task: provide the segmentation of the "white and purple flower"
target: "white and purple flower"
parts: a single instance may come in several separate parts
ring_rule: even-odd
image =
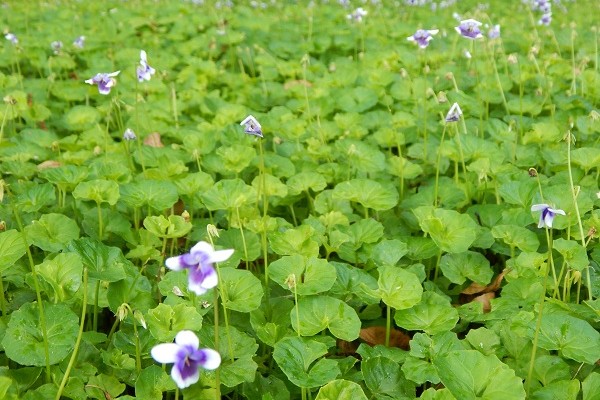
[[[541,211],[540,218],[538,224],[538,228],[547,227],[552,229],[553,220],[556,214],[566,215],[564,210],[551,208],[548,204],[536,204],[531,206],[531,211]]]
[[[468,19],[460,22],[459,26],[455,27],[455,30],[464,37],[473,40],[478,39],[484,37],[479,27],[483,24],[476,20],[472,19]]]
[[[80,49],[83,49],[85,44],[85,36],[78,36],[73,42],[73,46]]]
[[[491,27],[488,32],[488,38],[491,39],[495,39],[500,37],[500,25],[495,25]]]
[[[116,80],[113,78],[120,73],[120,71],[109,73],[99,73],[84,82],[93,85],[97,85],[100,94],[107,95],[110,93],[112,87],[116,86]]]
[[[17,45],[19,42],[17,36],[14,34],[9,32],[5,34],[5,39],[11,42],[13,45]]]
[[[458,103],[454,103],[451,107],[445,118],[446,123],[447,122],[455,122],[459,120],[462,115],[462,111]]]
[[[249,115],[239,124],[244,127],[244,133],[262,138],[263,138],[262,128],[260,124],[256,119],[256,118],[251,115]]]
[[[549,26],[552,20],[552,13],[550,12],[548,13],[544,13],[538,21],[538,24],[541,25]]]
[[[52,49],[54,54],[57,55],[59,54],[63,47],[63,45],[62,41],[55,41],[51,42],[50,46]]]
[[[362,22],[363,18],[369,13],[361,7],[360,7],[350,14],[346,15],[348,20],[352,20],[359,23]]]
[[[138,81],[141,82],[145,81],[150,81],[151,77],[155,72],[155,69],[148,65],[147,60],[147,55],[145,51],[141,49],[140,56],[140,64],[136,69]]]
[[[133,130],[132,130],[129,128],[127,128],[124,133],[123,135],[123,139],[127,141],[135,140],[137,137]]]
[[[437,34],[440,31],[436,29],[434,30],[426,30],[420,29],[415,32],[415,34],[406,39],[415,43],[421,48],[426,48],[429,44],[429,42],[433,39],[433,35]]]
[[[212,263],[226,261],[233,253],[233,249],[215,251],[210,243],[202,241],[191,248],[189,253],[174,257],[167,258],[165,262],[166,266],[170,269],[176,271],[188,269],[189,274],[188,278],[189,290],[199,295],[206,293],[210,289],[218,285],[218,276]]]
[[[174,364],[171,371],[171,377],[180,389],[186,388],[195,383],[199,380],[199,367],[209,370],[213,370],[219,367],[221,360],[220,354],[216,351],[208,348],[200,349],[198,337],[192,331],[184,330],[178,333],[175,338],[175,343],[162,343],[155,346],[151,349],[151,355],[157,362],[165,364],[170,363]]]

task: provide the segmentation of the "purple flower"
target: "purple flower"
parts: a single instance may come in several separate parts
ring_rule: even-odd
[[[244,126],[244,133],[262,138],[263,138],[262,129],[262,128],[259,122],[252,115],[248,115],[239,125]]]
[[[415,34],[407,38],[407,40],[414,42],[421,48],[426,48],[429,44],[429,42],[433,39],[432,35],[438,34],[439,30],[428,30],[418,29]]]
[[[195,383],[199,380],[199,367],[209,370],[213,370],[219,367],[221,360],[220,354],[216,351],[208,348],[200,349],[198,337],[192,331],[184,330],[178,333],[175,338],[175,343],[162,343],[155,346],[151,349],[151,355],[157,362],[165,364],[170,363],[174,364],[171,371],[172,378],[180,389],[185,388]]]
[[[546,13],[542,15],[542,17],[538,20],[538,24],[541,25],[549,26],[552,20],[552,13],[550,12],[551,13]]]
[[[541,228],[545,226],[549,228],[553,228],[552,227],[553,220],[556,214],[566,215],[564,211],[560,209],[555,209],[551,208],[548,204],[536,204],[531,206],[531,211],[543,211],[540,215],[539,223],[538,224],[538,228]]]
[[[6,33],[5,35],[5,39],[10,41],[13,45],[17,45],[19,41],[18,40],[17,36],[12,33]]]
[[[120,73],[120,71],[109,73],[99,73],[84,82],[93,85],[97,85],[100,94],[106,95],[110,93],[111,88],[116,85],[116,80],[113,78]]]
[[[363,17],[365,17],[368,13],[367,11],[360,7],[350,14],[347,15],[347,19],[356,21],[357,22],[362,22]]]
[[[492,26],[488,32],[488,38],[491,39],[495,39],[500,37],[500,25],[494,25],[493,28]]]
[[[483,37],[479,27],[483,24],[477,20],[471,19],[461,21],[458,27],[455,27],[455,30],[464,37],[473,40],[478,39]]]
[[[150,81],[151,77],[155,72],[155,69],[149,66],[147,62],[147,56],[145,51],[141,49],[140,56],[140,66],[138,66],[136,70],[137,72],[138,82],[142,82],[145,80]]]
[[[189,253],[166,259],[165,263],[168,268],[175,271],[186,269],[190,270],[188,279],[189,285],[189,290],[200,296],[218,284],[218,277],[212,263],[226,261],[233,253],[233,249],[215,251],[210,243],[202,241],[191,248]]]
[[[137,137],[134,132],[134,131],[129,128],[127,128],[124,133],[123,135],[123,139],[127,141],[135,140]]]
[[[446,122],[455,122],[459,120],[462,115],[462,111],[458,103],[454,103],[451,107],[445,119]]]
[[[83,49],[85,40],[85,36],[78,36],[73,42],[73,46],[80,49]]]
[[[54,41],[52,42],[51,42],[50,46],[52,49],[55,55],[58,55],[63,47],[63,45],[62,41]]]

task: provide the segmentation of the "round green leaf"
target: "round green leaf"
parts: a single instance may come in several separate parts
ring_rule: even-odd
[[[99,179],[78,183],[73,192],[73,196],[77,199],[92,200],[98,203],[108,202],[111,205],[115,205],[120,197],[119,190],[119,186],[117,182]]]
[[[338,379],[331,382],[320,388],[315,400],[340,400],[344,399],[351,400],[366,400],[368,399],[360,385],[354,382],[342,379]]]
[[[55,302],[61,302],[69,299],[77,292],[82,282],[83,264],[78,255],[74,253],[61,253],[51,259],[47,259],[43,262],[35,267],[38,274],[52,288]]]
[[[26,228],[27,237],[34,245],[47,252],[57,252],[64,249],[67,243],[79,237],[80,230],[76,222],[72,219],[62,214],[50,213],[42,216],[39,220],[34,222]]]
[[[0,232],[0,273],[1,273],[8,269],[27,252],[27,248],[22,233],[16,230],[12,229],[4,232]]]
[[[415,274],[399,267],[389,266],[379,267],[378,291],[385,304],[397,310],[410,308],[420,302],[423,293],[423,289],[419,279]]]
[[[257,194],[254,188],[248,185],[240,179],[227,179],[219,181],[201,196],[204,203],[207,208],[212,211],[217,210],[232,210],[240,207],[246,204],[254,204],[257,200]]]
[[[290,275],[295,275],[296,281],[295,289],[299,295],[311,295],[327,291],[332,287],[336,279],[336,269],[325,260],[314,257],[304,257],[300,255],[294,255],[292,256],[285,256],[275,261],[269,265],[269,275],[271,279],[285,289],[294,290],[289,288],[288,283]]]
[[[314,172],[301,172],[287,179],[286,185],[289,189],[289,194],[294,195],[304,192],[308,192],[309,189],[311,189],[315,192],[319,192],[323,190],[327,185],[325,178],[321,174]]]
[[[200,330],[202,326],[202,317],[195,308],[182,303],[172,306],[165,304],[159,304],[156,308],[149,310],[145,319],[149,330],[154,338],[161,342],[171,342],[180,330]]]
[[[35,303],[26,303],[18,310],[12,313],[5,335],[2,341],[2,345],[8,358],[22,365],[37,366],[42,366],[46,365],[42,331],[40,325],[39,307]],[[45,303],[44,308],[49,349],[49,365],[57,364],[71,354],[77,335],[79,318],[70,308],[63,304],[49,304]]]
[[[539,246],[539,241],[536,234],[529,229],[515,225],[496,225],[490,230],[495,239],[501,239],[509,246],[518,248],[523,251],[528,252],[536,252]]]
[[[483,285],[487,285],[491,280],[493,276],[493,271],[490,267],[490,263],[482,254],[471,251],[467,251],[462,253],[446,254],[440,259],[440,267],[445,277],[455,284],[462,284],[468,279]]]
[[[434,292],[425,292],[422,297],[422,301],[416,305],[409,309],[401,310],[397,310],[394,316],[394,319],[397,325],[408,330],[422,330],[431,335],[451,330],[456,324],[459,318],[457,310],[450,304],[449,300]]]
[[[70,109],[64,116],[64,121],[65,125],[69,130],[74,131],[83,131],[87,129],[91,129],[98,122],[100,118],[100,114],[96,108],[88,106],[82,105],[78,105]]]
[[[355,310],[344,302],[332,297],[320,295],[321,296],[311,296],[300,298],[297,304],[290,313],[293,328],[303,336],[312,336],[328,328],[334,337],[348,341],[352,341],[358,338],[361,326],[361,322]]]
[[[148,231],[159,238],[169,238],[173,239],[185,236],[192,228],[192,224],[181,216],[177,215],[171,215],[167,218],[162,215],[157,216],[149,216],[144,219],[143,224]]]
[[[221,280],[220,288],[223,307],[240,312],[249,312],[256,309],[260,306],[263,295],[263,289],[260,280],[249,271],[230,268],[220,268],[220,275]]]
[[[412,210],[418,220],[422,230],[426,233],[430,234],[437,246],[443,251],[451,253],[460,253],[466,251],[476,239],[479,226],[466,214],[461,214],[453,210],[436,209],[430,206],[423,206]]]
[[[398,193],[393,186],[384,185],[376,181],[367,179],[354,179],[337,184],[334,189],[334,195],[335,197],[359,203],[365,207],[380,211],[391,209],[398,203]]]
[[[122,185],[120,190],[121,200],[130,207],[135,208],[141,208],[148,206],[157,211],[162,211],[172,207],[177,201],[179,197],[176,186],[172,183],[167,181],[149,180],[141,180]]]

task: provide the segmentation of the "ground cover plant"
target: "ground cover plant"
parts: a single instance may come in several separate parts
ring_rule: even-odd
[[[7,399],[461,399],[600,399],[600,302],[599,190],[600,88],[597,1],[311,1],[53,1],[3,2],[0,56],[0,338],[0,398]]]

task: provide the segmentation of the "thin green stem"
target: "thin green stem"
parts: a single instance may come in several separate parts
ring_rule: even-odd
[[[387,347],[389,347],[390,338],[391,326],[391,307],[388,305],[386,305],[386,326],[385,345]]]
[[[240,216],[239,209],[239,207],[236,207],[236,214],[239,226],[242,241],[244,253],[244,256],[246,267],[247,270],[249,268],[248,253],[243,226]]]
[[[436,163],[436,169],[434,189],[434,207],[438,207],[438,198],[439,178],[439,174],[441,159],[441,154],[442,152],[446,129],[447,124],[444,124],[444,125],[440,141],[440,144],[438,148],[438,153]]]
[[[75,344],[74,349],[68,364],[64,375],[57,392],[55,399],[60,400],[62,394],[67,382],[72,368],[77,358],[78,352],[82,338],[87,308],[87,296],[88,276],[88,272],[87,268],[84,268],[83,275],[83,294],[82,309],[78,334]]]
[[[98,310],[100,285],[101,281],[99,280],[98,280],[95,287],[94,307],[93,310],[93,331],[97,331],[98,323]]]
[[[6,300],[4,291],[3,278],[1,274],[0,275],[0,309],[2,313],[2,317],[7,315],[6,308]]]

